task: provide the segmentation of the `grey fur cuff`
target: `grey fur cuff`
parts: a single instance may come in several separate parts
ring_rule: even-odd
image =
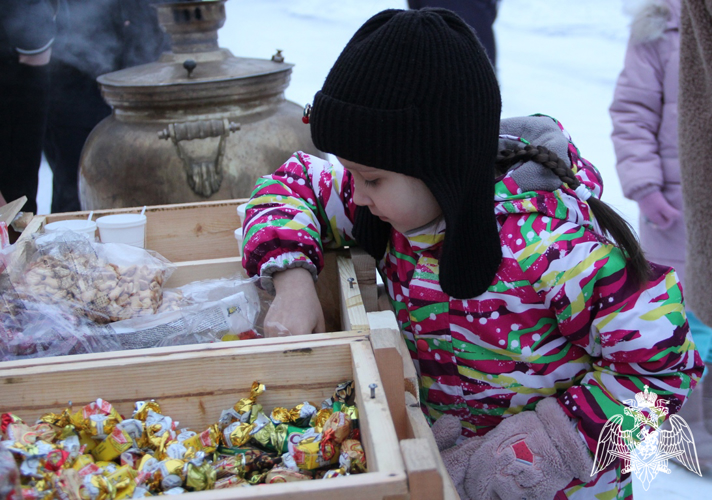
[[[559,404],[557,399],[549,396],[536,405],[536,413],[557,450],[576,478],[586,482],[592,480],[591,473],[593,466],[593,457],[578,431],[575,422],[568,417]]]
[[[318,276],[316,267],[313,263],[304,261],[294,261],[287,265],[265,264],[263,267],[260,274],[260,286],[265,290],[274,295],[276,292],[272,278],[275,273],[289,269],[301,267],[309,271],[312,275],[314,282],[317,282]]]

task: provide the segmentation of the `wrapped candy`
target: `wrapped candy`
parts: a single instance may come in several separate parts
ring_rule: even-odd
[[[203,452],[199,452],[196,457],[188,462],[185,466],[184,471],[186,478],[186,489],[189,491],[200,491],[209,489],[213,489],[216,479],[217,474],[215,469],[205,460]]]
[[[353,439],[346,439],[341,444],[341,453],[339,459],[339,463],[347,472],[354,473],[363,473],[367,472],[366,461],[366,456],[360,441]]]
[[[323,427],[323,432],[333,431],[336,443],[340,443],[350,435],[352,430],[351,419],[346,413],[338,411],[335,412],[328,418]]]
[[[218,421],[200,433],[185,429],[177,431],[178,423],[162,412],[156,400],[136,402],[132,418],[124,419],[108,401],[98,399],[75,412],[70,407],[59,413],[47,413],[32,427],[11,413],[3,414],[0,425],[6,442],[20,467],[23,500],[125,500],[147,496],[179,494],[183,492],[309,480],[319,477],[334,477],[365,471],[365,456],[359,442],[352,439],[354,408],[338,401],[318,411],[307,401],[292,408],[278,407],[265,415],[256,399],[265,390],[264,385],[254,382],[248,398],[241,399],[233,408],[223,411]],[[326,467],[340,467],[327,472]]]

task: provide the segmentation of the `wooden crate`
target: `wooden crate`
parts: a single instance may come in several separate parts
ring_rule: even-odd
[[[225,277],[244,273],[241,263],[240,250],[233,233],[241,224],[236,208],[248,199],[231,200],[155,206],[146,207],[146,248],[156,251],[175,264],[176,269],[164,286],[169,288],[182,286],[193,281]],[[373,259],[363,252],[356,249],[352,251],[332,251],[325,253],[325,266],[317,283],[317,291],[324,310],[327,331],[368,330],[367,310],[375,310],[376,305],[375,274]],[[35,216],[23,231],[18,241],[18,261],[24,257],[22,241],[43,230],[44,224],[65,220],[86,220],[90,211]],[[99,210],[93,212],[93,219],[106,215],[125,213],[140,213],[143,207]]]
[[[13,412],[30,422],[47,412],[60,412],[71,399],[76,409],[100,397],[110,402],[124,415],[130,415],[135,401],[155,398],[159,402],[164,413],[179,421],[181,426],[200,432],[218,420],[221,411],[248,395],[252,382],[257,380],[265,384],[267,390],[257,399],[267,412],[276,406],[292,406],[307,400],[317,404],[331,395],[337,383],[354,379],[362,440],[368,463],[368,473],[339,478],[192,493],[180,497],[193,500],[252,499],[281,499],[328,500],[343,498],[404,500],[408,498],[407,479],[395,429],[391,419],[383,385],[368,337],[355,337],[305,341],[290,345],[280,344],[236,347],[135,351],[136,355],[98,358],[94,355],[85,355],[70,363],[58,363],[51,358],[25,366],[0,365],[0,384],[3,388],[0,404],[0,412]],[[371,398],[370,384],[376,384],[375,398]]]

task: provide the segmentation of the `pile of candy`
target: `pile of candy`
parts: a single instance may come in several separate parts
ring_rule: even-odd
[[[73,413],[69,407],[60,414],[45,414],[32,427],[10,412],[2,415],[2,445],[12,453],[20,469],[22,499],[117,500],[212,489],[334,477],[366,472],[366,458],[359,439],[358,412],[353,400],[352,381],[339,385],[331,398],[325,400],[319,409],[307,402],[290,409],[277,407],[267,416],[256,399],[265,389],[264,385],[254,381],[249,397],[241,399],[231,408],[223,411],[218,422],[199,434],[179,427],[178,423],[162,413],[157,401],[137,402],[131,419],[124,419],[109,402],[100,399]]]

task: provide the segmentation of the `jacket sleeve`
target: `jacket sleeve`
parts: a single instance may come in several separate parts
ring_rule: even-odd
[[[303,267],[311,271],[315,279],[323,267],[323,248],[337,248],[353,243],[352,229],[356,206],[352,201],[353,181],[350,173],[340,165],[333,165],[322,159],[298,151],[273,174],[258,180],[247,208],[243,230],[244,243],[243,254],[243,266],[250,276],[269,277],[275,272],[294,267]],[[272,288],[267,280],[263,284],[268,288]]]
[[[635,400],[636,393],[645,391],[645,386],[666,401],[670,414],[676,413],[701,376],[704,366],[691,338],[682,296],[681,286],[672,268],[652,264],[653,272],[650,281],[642,288],[635,285],[626,269],[626,261],[620,249],[602,240],[590,231],[583,231],[576,224],[566,223],[570,228],[558,228],[566,236],[558,239],[552,247],[559,258],[552,259],[536,285],[555,315],[559,331],[572,344],[581,348],[569,352],[570,360],[585,368],[571,377],[578,382],[559,395],[559,402],[569,416],[578,419],[578,426],[591,451],[595,453],[600,434],[607,420],[614,415],[624,415],[624,401]],[[632,419],[624,423],[632,428]]]
[[[52,45],[55,35],[55,12],[51,0],[7,0],[0,15],[0,21],[8,39],[10,45],[18,54],[32,55],[42,53]]]
[[[660,52],[665,42],[665,38],[645,43],[629,41],[625,58],[624,68],[619,76],[615,90],[614,99],[609,110],[613,125],[612,138],[617,159],[617,169],[624,195],[630,199],[640,198],[644,191],[648,193],[660,188],[663,184],[663,174],[657,136],[662,117],[664,68]]]

